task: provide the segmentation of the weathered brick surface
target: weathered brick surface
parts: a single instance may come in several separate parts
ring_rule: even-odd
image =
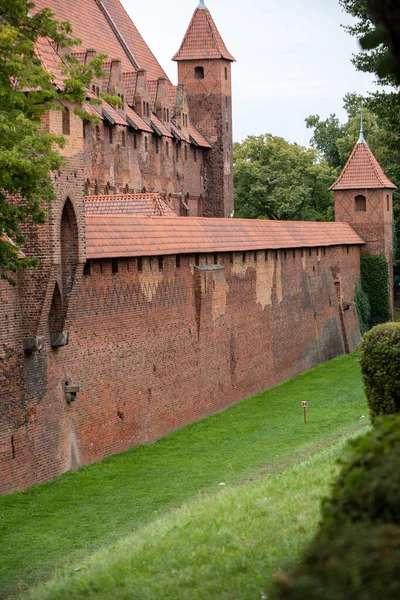
[[[47,480],[59,473],[81,464],[89,463],[139,444],[151,442],[171,431],[225,408],[249,395],[297,374],[344,351],[344,337],[340,320],[334,278],[340,278],[343,300],[353,302],[355,282],[359,275],[359,247],[337,247],[317,250],[266,252],[253,252],[218,255],[216,268],[214,255],[200,256],[197,268],[195,256],[182,256],[178,268],[175,256],[164,257],[162,272],[158,259],[143,258],[141,273],[136,259],[119,261],[118,273],[112,273],[111,261],[93,262],[91,276],[83,275],[83,264],[78,266],[65,323],[70,333],[70,345],[56,349],[50,349],[49,330],[45,331],[45,347],[43,352],[22,356],[18,331],[5,335],[2,368],[2,382],[7,381],[7,402],[3,397],[0,448],[1,492],[5,493]],[[355,311],[354,307],[344,314],[344,323],[351,350],[357,341],[359,333]],[[74,403],[68,405],[65,399],[65,384],[83,386]]]

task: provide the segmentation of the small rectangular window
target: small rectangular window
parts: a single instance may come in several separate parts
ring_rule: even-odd
[[[254,262],[257,263],[257,251],[254,251]]]
[[[148,149],[148,139],[146,135],[145,140],[145,150],[147,153]]]
[[[218,255],[216,252],[214,255],[214,265],[218,265]]]
[[[194,161],[196,164],[197,160],[197,150],[195,146],[193,150]]]
[[[195,78],[199,80],[202,79],[204,79],[204,68],[200,66],[199,67],[195,67]]]
[[[230,264],[233,265],[234,259],[234,254],[231,252],[229,256],[230,258]]]
[[[180,255],[176,255],[176,268],[180,268],[181,264],[181,259]]]
[[[176,160],[178,163],[179,159],[179,147],[180,146],[176,145]]]
[[[163,271],[164,261],[163,256],[159,256],[158,259],[158,269],[159,271]]]
[[[229,68],[225,67],[225,80],[228,80],[228,69]]]
[[[312,250],[310,247],[309,252],[309,257],[313,256],[312,255]]]
[[[118,259],[112,259],[112,274],[116,274],[118,273],[119,267]]]
[[[169,157],[169,142],[166,142],[166,156]]]
[[[143,262],[141,257],[139,257],[137,261],[138,271],[138,272],[142,272],[143,270]]]
[[[127,147],[126,146],[126,136],[125,131],[122,131],[121,136],[121,143],[123,148]]]
[[[112,126],[110,126],[108,127],[109,137],[109,143],[112,144],[113,142],[113,130]]]
[[[91,263],[89,260],[85,263],[84,267],[84,271],[83,272],[85,276],[90,276],[91,274]]]
[[[199,266],[200,260],[199,261],[199,256],[197,253],[195,256],[195,265],[198,266]]]
[[[296,257],[296,250],[293,250],[293,251],[292,255],[294,260]]]
[[[242,252],[242,262],[245,263],[246,261],[246,252]]]
[[[137,147],[137,136],[138,135],[134,134],[133,141],[134,148],[136,151]]]
[[[159,152],[159,142],[158,138],[155,138],[155,152],[158,156]]]
[[[324,247],[323,250],[323,255],[326,256],[326,247]]]
[[[185,145],[185,158],[186,162],[188,158],[188,152],[187,145]]]
[[[62,113],[62,134],[65,135],[70,135],[70,112],[66,107]]]

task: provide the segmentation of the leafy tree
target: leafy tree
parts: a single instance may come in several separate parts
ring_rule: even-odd
[[[58,100],[64,99],[78,104],[86,99],[86,88],[94,75],[99,76],[104,55],[98,55],[90,64],[84,65],[68,54],[64,55],[62,68],[64,73],[63,91],[58,90],[53,84],[52,76],[45,70],[36,53],[36,45],[43,37],[59,48],[68,48],[79,42],[71,37],[71,29],[69,23],[59,23],[53,19],[53,14],[47,9],[32,14],[33,4],[24,0],[2,0],[0,4],[0,271],[1,277],[14,283],[9,274],[17,272],[20,268],[32,265],[35,261],[18,259],[18,248],[8,242],[6,236],[18,244],[23,243],[22,227],[25,222],[42,223],[46,215],[46,204],[54,200],[54,191],[50,173],[59,170],[63,160],[58,151],[66,141],[41,128],[41,119],[49,109],[62,108]],[[76,112],[83,116],[77,105]]]
[[[259,136],[249,136],[241,143],[234,144],[234,176],[236,217],[293,220],[330,220],[333,215],[332,195],[327,191],[335,178],[335,173],[316,150],[303,148],[297,144],[292,144],[281,138],[267,134]]]

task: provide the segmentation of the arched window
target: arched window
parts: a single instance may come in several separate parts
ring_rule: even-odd
[[[228,80],[228,69],[229,68],[225,67],[225,80]]]
[[[366,197],[362,195],[357,195],[355,198],[355,208],[356,212],[366,212]]]
[[[65,108],[62,113],[62,134],[65,135],[70,135],[70,113],[69,109]]]
[[[74,210],[71,202],[68,198],[64,206],[61,219],[61,229],[60,233],[61,249],[62,294],[64,310],[64,319],[72,290],[79,257],[78,236],[78,228]]]
[[[63,306],[62,299],[58,283],[56,281],[54,289],[48,320],[49,330],[50,334],[54,334],[59,333],[63,331]]]
[[[204,79],[204,68],[200,66],[199,67],[195,67],[195,78],[199,80]]]

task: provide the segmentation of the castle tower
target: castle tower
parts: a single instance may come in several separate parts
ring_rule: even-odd
[[[393,189],[397,188],[388,178],[373,154],[365,140],[361,123],[360,137],[351,154],[340,176],[330,189],[334,191],[335,220],[349,223],[365,242],[363,252],[372,255],[385,255],[388,261],[391,290],[393,290]]]
[[[178,64],[178,82],[186,87],[188,97],[189,113],[195,124],[206,137],[213,147],[206,155],[204,176],[207,195],[203,204],[203,215],[209,217],[229,217],[234,211],[233,188],[232,138],[232,102],[231,79],[231,64],[235,59],[228,51],[209,11],[202,0],[194,14],[179,51],[173,58]]]

